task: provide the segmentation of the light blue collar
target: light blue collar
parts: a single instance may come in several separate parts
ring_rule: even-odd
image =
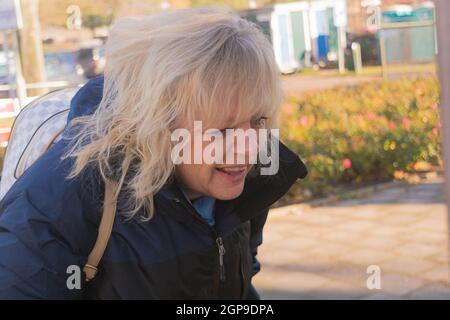
[[[188,201],[192,204],[197,211],[208,224],[212,226],[215,224],[214,210],[215,202],[216,199],[212,197],[206,196],[205,196],[195,199],[192,202],[186,194],[182,189],[183,194]]]

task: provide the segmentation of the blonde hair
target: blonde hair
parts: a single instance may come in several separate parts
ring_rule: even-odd
[[[130,210],[125,213],[132,218],[141,208],[145,208],[144,220],[151,218],[154,213],[153,197],[170,179],[174,171],[174,165],[170,158],[172,145],[170,134],[179,124],[181,118],[191,124],[194,119],[206,119],[215,123],[230,116],[237,123],[259,116],[270,116],[269,126],[273,125],[277,110],[284,96],[281,87],[279,70],[274,58],[271,44],[256,25],[239,17],[226,8],[215,6],[167,12],[142,18],[122,18],[114,24],[106,45],[106,64],[104,74],[103,98],[93,115],[76,118],[70,124],[78,127],[71,141],[71,146],[65,156],[76,158],[68,178],[75,178],[90,164],[95,164],[105,182],[112,175],[119,177],[120,182],[127,181],[124,185],[129,192]],[[125,179],[131,165],[133,174],[129,181]]]

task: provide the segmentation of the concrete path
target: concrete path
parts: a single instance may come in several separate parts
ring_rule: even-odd
[[[265,228],[264,243],[261,247],[258,255],[262,265],[262,270],[253,280],[263,298],[272,299],[441,299],[450,299],[449,265],[448,252],[448,228],[446,207],[443,201],[441,178],[435,178],[420,184],[404,186],[377,192],[366,198],[343,201],[334,206],[320,207],[308,209],[301,205],[295,205],[272,210]],[[369,277],[373,288],[380,284],[380,289],[368,289],[367,282]],[[372,268],[369,275],[366,270],[370,265]]]
[[[329,72],[324,71],[319,74],[313,74],[309,75],[297,74],[286,75],[282,77],[284,91],[289,95],[296,95],[308,92],[332,88],[339,86],[353,86],[359,83],[381,79],[381,76],[345,76],[345,77],[336,75]]]
[[[336,70],[323,70],[316,74],[303,74],[301,73],[286,75],[282,77],[283,87],[285,91],[288,95],[298,95],[307,92],[313,92],[319,90],[328,89],[339,86],[354,86],[360,83],[369,81],[382,80],[383,78],[381,74],[359,75],[351,75],[341,76],[336,74]],[[387,79],[390,80],[396,80],[406,78],[413,78],[419,76],[433,76],[435,73],[428,71],[410,71],[412,72],[403,71],[401,72],[392,72],[388,74]]]

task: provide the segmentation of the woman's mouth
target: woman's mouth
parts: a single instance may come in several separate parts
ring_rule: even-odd
[[[243,165],[239,166],[221,167],[216,167],[216,172],[222,177],[226,179],[231,182],[238,182],[242,180],[245,178],[247,171],[247,165]]]

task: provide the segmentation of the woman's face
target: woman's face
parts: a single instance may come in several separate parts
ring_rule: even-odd
[[[241,142],[246,141],[238,147],[238,139],[228,139],[229,135],[227,132],[227,138],[224,138],[223,145],[223,164],[208,164],[203,162],[200,164],[180,164],[176,166],[176,177],[177,181],[191,200],[203,196],[210,196],[222,200],[230,200],[238,197],[243,191],[245,179],[253,165],[250,159],[254,159],[258,149],[258,142],[251,137],[246,135]],[[248,129],[259,129],[263,120],[257,118],[257,124],[255,128],[255,120],[244,121],[231,129],[241,129],[246,133]],[[202,153],[210,142],[203,142],[201,147]],[[194,144],[191,142],[191,154],[194,158]],[[230,163],[226,158],[231,156],[230,152],[235,160]],[[190,130],[191,136],[194,137],[194,131]],[[224,133],[226,132],[222,127],[220,130]],[[235,132],[239,133],[239,130],[233,132]],[[240,159],[239,163],[237,159]]]

